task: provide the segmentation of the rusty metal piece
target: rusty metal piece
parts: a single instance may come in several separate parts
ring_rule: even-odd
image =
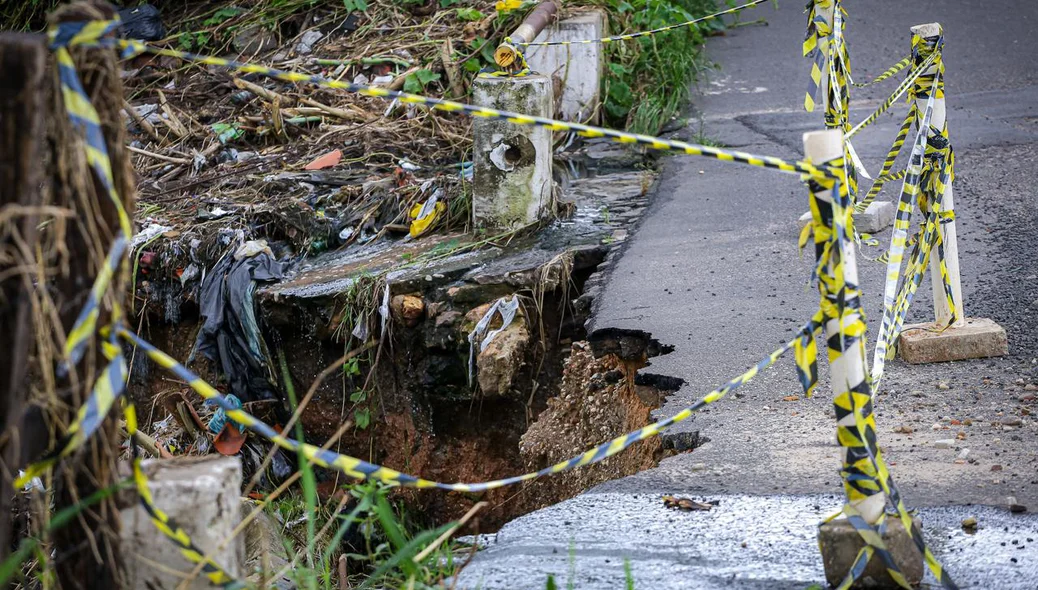
[[[519,26],[509,37],[511,42],[501,43],[496,50],[494,55],[496,63],[503,68],[508,68],[516,63],[519,58],[519,51],[516,46],[531,42],[550,24],[557,20],[560,6],[553,0],[548,0],[536,6],[533,10]]]

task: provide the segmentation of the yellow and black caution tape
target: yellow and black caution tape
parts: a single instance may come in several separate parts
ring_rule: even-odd
[[[534,42],[514,43],[514,45],[524,47],[547,46],[559,46],[585,44],[602,44],[639,38],[677,29],[685,28],[730,14],[736,13],[746,9],[752,8],[769,0],[754,0],[745,4],[691,20],[650,30],[633,33],[609,36],[600,38],[569,41]]]
[[[60,441],[39,460],[25,468],[24,473],[13,483],[16,488],[22,487],[34,478],[41,475],[61,459],[67,457],[79,448],[96,432],[111,409],[122,394],[127,376],[127,365],[121,355],[114,355],[96,381],[88,397],[79,409],[76,418]]]
[[[910,64],[912,60],[911,56],[907,56],[893,65],[887,70],[869,82],[861,83],[851,83],[856,87],[862,88],[870,86],[874,84],[880,83],[890,78],[902,70]]]
[[[874,122],[883,114],[903,95],[911,89],[918,79],[939,57],[937,51],[926,58],[923,63],[916,67],[884,102],[871,114],[851,129],[845,135],[845,140],[848,140],[861,130]]]
[[[192,389],[224,410],[228,417],[277,445],[290,451],[301,452],[306,459],[321,467],[337,470],[355,479],[379,481],[390,485],[423,489],[436,488],[450,491],[479,492],[508,486],[599,462],[620,452],[637,442],[655,436],[670,426],[685,421],[702,408],[721,399],[772,365],[791,348],[797,348],[797,369],[803,383],[812,375],[817,376],[817,369],[813,361],[802,357],[804,350],[810,351],[813,344],[804,346],[819,327],[810,323],[801,329],[793,339],[771,353],[745,372],[673,416],[649,425],[599,445],[569,459],[537,471],[498,480],[473,483],[445,483],[428,480],[355,458],[291,439],[277,432],[270,426],[229,402],[226,397],[194,373],[163,352],[124,327],[118,329],[119,336],[139,348],[154,362],[186,382]]]
[[[869,374],[863,371],[858,383],[832,382],[836,394],[834,401],[838,427],[837,438],[844,451],[844,464],[841,473],[848,501],[843,512],[865,543],[838,590],[848,590],[861,575],[873,555],[879,555],[892,579],[905,589],[911,588],[892,558],[882,538],[887,516],[882,512],[876,524],[869,524],[856,507],[877,494],[884,493],[930,569],[946,589],[958,588],[927,546],[907,509],[883,459],[877,438],[875,419],[872,409],[872,385]],[[847,279],[858,272],[848,273],[848,264],[855,264],[851,233],[853,204],[847,186],[838,180],[824,179],[812,182],[811,225],[816,250],[821,319],[827,327],[827,342],[831,367],[853,364],[865,367],[865,325],[860,286]],[[819,195],[824,191],[830,191],[831,202],[823,201]],[[852,374],[845,369],[842,374]]]
[[[308,83],[324,88],[342,90],[367,96],[395,100],[408,104],[422,105],[431,109],[482,118],[501,119],[517,125],[538,126],[557,131],[571,132],[587,138],[606,138],[618,143],[643,145],[651,149],[675,151],[690,155],[821,178],[834,176],[833,170],[816,166],[806,161],[788,161],[770,156],[761,156],[733,150],[729,150],[581,124],[522,114],[479,106],[335,80],[328,80],[316,75],[279,70],[265,66],[240,62],[221,58],[149,46],[138,41],[113,39],[111,43],[123,49],[124,55],[129,56],[144,52],[183,59],[203,64],[217,66],[248,74],[256,74],[291,83]]]
[[[59,368],[59,374],[78,363],[85,351],[86,345],[96,330],[96,323],[100,313],[100,303],[117,269],[126,238],[132,235],[132,222],[116,191],[112,169],[98,114],[91,103],[80,81],[69,48],[73,46],[93,44],[96,40],[112,33],[118,26],[118,20],[71,23],[65,23],[50,31],[48,36],[49,44],[55,55],[63,103],[73,127],[80,131],[85,141],[84,149],[87,162],[118,214],[119,234],[91,290],[87,304],[77,318],[67,337],[64,350],[65,362]]]

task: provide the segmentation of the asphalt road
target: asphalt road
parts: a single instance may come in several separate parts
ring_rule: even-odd
[[[877,406],[879,437],[896,480],[911,506],[984,505],[1001,519],[1008,495],[1038,512],[1038,407],[1025,388],[1038,382],[1038,221],[1033,180],[1038,170],[1038,37],[1038,4],[1026,1],[954,2],[929,0],[910,2],[847,1],[852,72],[858,80],[871,79],[909,52],[911,25],[940,20],[945,30],[946,87],[951,138],[957,154],[955,198],[966,315],[997,320],[1009,333],[1010,357],[924,366],[889,363]],[[706,553],[680,528],[630,525],[628,542],[609,502],[675,492],[703,497],[833,494],[840,490],[831,400],[824,374],[816,397],[787,403],[782,397],[800,393],[791,358],[679,428],[699,431],[711,441],[693,452],[665,460],[658,468],[601,486],[567,503],[518,519],[462,574],[463,587],[503,588],[542,587],[548,572],[573,579],[576,589],[622,587],[624,561],[653,588],[798,587],[820,580],[818,554],[806,569],[771,567],[787,558],[749,554],[729,559],[735,550],[727,545]],[[795,176],[704,159],[677,156],[667,158],[652,207],[613,271],[596,312],[594,327],[638,328],[677,348],[654,362],[649,371],[681,377],[688,382],[659,412],[668,416],[738,374],[784,342],[817,308],[817,290],[807,284],[810,263],[796,249],[797,219],[807,206],[807,192]],[[686,137],[703,136],[747,152],[799,159],[803,132],[822,128],[821,115],[802,112],[808,65],[799,53],[806,22],[799,1],[759,9],[769,25],[739,27],[709,41],[707,55],[721,67],[701,86]],[[1038,544],[1025,549],[974,539],[989,557],[983,564],[937,547],[968,587],[1033,589],[1038,570]],[[738,527],[749,538],[772,535],[775,522],[788,522],[789,543],[802,549],[815,542],[800,513],[777,502],[769,514],[717,526]],[[878,168],[906,107],[901,103],[854,142],[870,171]],[[882,314],[883,267],[863,261],[860,266],[871,335]],[[891,91],[895,83],[853,92],[852,120],[861,120]],[[910,321],[932,320],[928,284],[914,301]],[[1034,516],[1012,516],[1006,532],[1035,530]],[[696,583],[689,575],[656,576],[668,568],[713,581]],[[933,441],[954,437],[963,432],[952,449],[937,448]],[[657,558],[645,555],[665,546],[678,548]],[[892,200],[898,187],[889,185],[880,199]],[[558,523],[568,521],[582,524],[573,531]],[[965,451],[970,462],[954,463]],[[912,434],[892,432],[907,425]],[[886,244],[890,230],[877,236]]]

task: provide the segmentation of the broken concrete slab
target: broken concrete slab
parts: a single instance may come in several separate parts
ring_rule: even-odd
[[[208,555],[230,575],[241,578],[244,560],[244,547],[242,536],[232,538],[232,533],[240,521],[240,501],[242,478],[241,462],[237,457],[208,456],[204,457],[184,457],[168,460],[146,460],[141,467],[147,477],[154,504],[186,532],[196,546]],[[157,529],[142,505],[136,501],[132,507],[122,510],[121,550],[125,556],[133,556],[127,562],[127,574],[130,587],[157,590],[172,590],[176,588],[211,589],[210,581],[201,573],[187,586],[179,586],[195,566],[180,554],[179,547]]]
[[[1002,356],[1009,354],[1006,331],[992,320],[985,318],[966,318],[964,325],[950,327],[942,331],[933,323],[908,325],[904,328],[900,336],[898,347],[901,358],[911,364],[920,364]]]
[[[826,580],[833,587],[838,586],[846,576],[860,551],[865,544],[862,538],[848,520],[841,518],[821,525],[818,534]],[[887,517],[887,529],[882,538],[904,577],[911,585],[916,586],[922,581],[924,573],[922,556],[900,520],[895,517]],[[853,587],[874,589],[878,590],[899,588],[898,584],[891,578],[884,564],[878,555],[874,555]],[[917,518],[914,523],[921,528],[921,524]]]
[[[868,206],[864,212],[854,214],[853,216],[855,227],[859,232],[872,233],[876,233],[892,225],[896,211],[896,208],[893,203],[885,201],[875,201]]]
[[[860,232],[869,233],[876,233],[892,225],[897,208],[892,203],[884,201],[875,201],[868,206],[864,212],[853,214],[855,229]],[[811,212],[805,212],[798,220],[798,228],[801,229],[811,221]]]

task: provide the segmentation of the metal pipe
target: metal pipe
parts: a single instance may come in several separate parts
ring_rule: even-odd
[[[511,42],[500,43],[494,54],[496,64],[505,69],[515,68],[521,54],[516,46],[532,42],[546,27],[557,19],[559,10],[558,4],[553,0],[548,0],[536,6],[531,12],[509,37]]]

